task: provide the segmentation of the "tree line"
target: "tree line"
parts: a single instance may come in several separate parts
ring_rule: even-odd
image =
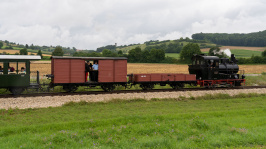
[[[78,50],[74,47],[70,48],[71,47],[54,46],[41,46],[30,44],[25,44],[25,45],[17,43],[6,41],[8,40],[2,41],[0,39],[0,49],[27,49],[27,50],[29,49],[41,51],[46,52],[44,51],[51,53],[49,52],[53,52],[57,47],[61,47],[64,54],[68,55],[72,55]],[[21,53],[17,53],[15,54],[19,54]],[[24,55],[23,53],[22,55]]]
[[[122,50],[118,51],[115,51],[107,49],[104,49],[101,53],[99,52],[89,52],[83,51],[75,52],[73,56],[80,57],[126,57],[128,58],[128,62],[137,63],[190,63],[191,61],[191,57],[195,54],[201,54],[200,48],[198,44],[196,43],[188,43],[187,45],[183,47],[180,51],[180,59],[178,60],[172,57],[169,57],[165,56],[166,51],[162,48],[166,46],[164,46],[155,48],[148,49],[150,48],[146,48],[142,50],[140,47],[132,48],[134,49],[129,50],[128,54],[123,54]]]
[[[219,45],[230,46],[251,46],[262,47],[266,46],[266,30],[264,31],[257,32],[245,34],[240,34],[236,33],[232,34],[224,33],[197,33],[192,35],[192,39],[199,40],[206,40],[214,43]]]

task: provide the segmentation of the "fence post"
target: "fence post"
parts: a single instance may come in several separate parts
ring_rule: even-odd
[[[39,77],[39,71],[37,71],[37,84],[40,84]]]

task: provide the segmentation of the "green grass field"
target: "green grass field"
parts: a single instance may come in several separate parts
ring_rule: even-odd
[[[183,148],[233,148],[252,147],[254,148],[265,147],[266,143],[266,104],[265,95],[240,95],[236,98],[232,98],[227,95],[221,94],[213,101],[210,95],[194,100],[195,98],[179,100],[170,99],[146,101],[139,99],[128,101],[115,100],[108,103],[88,103],[84,102],[76,103],[69,103],[64,106],[55,108],[31,109],[20,110],[18,109],[0,110],[0,148]]]
[[[230,51],[232,52],[230,53],[235,54],[236,58],[250,58],[252,55],[257,56],[261,56],[261,53],[263,52],[258,51],[246,50],[238,49],[234,49]],[[177,59],[181,58],[178,56],[181,54],[177,53],[165,53],[165,56],[172,57]],[[207,55],[208,55],[208,52],[202,52]]]
[[[178,53],[165,53],[165,56],[172,57],[178,59],[180,59],[180,54]]]
[[[266,72],[263,72],[265,73],[261,73],[263,74],[259,76],[246,76],[245,80],[246,78],[246,85],[249,86],[256,86],[254,85],[265,86],[266,84]]]
[[[239,57],[246,58],[250,58],[252,55],[257,56],[261,56],[261,53],[263,52],[259,51],[246,50],[238,49],[234,49],[230,51],[232,52],[230,53],[235,54],[236,58],[241,58]]]

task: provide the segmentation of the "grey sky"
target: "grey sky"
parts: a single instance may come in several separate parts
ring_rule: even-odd
[[[266,0],[168,0],[0,0],[0,40],[8,40],[16,43],[54,46],[59,45],[66,47],[75,47],[79,49],[95,49],[98,47],[117,43],[121,45],[136,43],[142,43],[149,40],[165,40],[178,39],[181,37],[190,37],[194,33],[204,32],[215,33],[244,33],[255,32],[265,30],[266,18]]]

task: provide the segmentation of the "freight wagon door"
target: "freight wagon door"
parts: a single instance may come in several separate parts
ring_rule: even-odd
[[[69,83],[70,69],[70,59],[53,59],[52,62],[52,74],[54,75],[53,82],[54,83]]]
[[[114,60],[99,60],[98,63],[99,66],[98,71],[98,82],[114,82]]]
[[[70,73],[70,83],[84,83],[85,81],[85,61],[83,60],[75,59],[71,59],[70,68],[71,72]]]
[[[53,59],[52,62],[52,74],[54,75],[53,82],[56,83],[81,83],[85,82],[85,64],[84,60],[74,59]]]
[[[127,82],[127,60],[115,60],[114,63],[114,82]]]

